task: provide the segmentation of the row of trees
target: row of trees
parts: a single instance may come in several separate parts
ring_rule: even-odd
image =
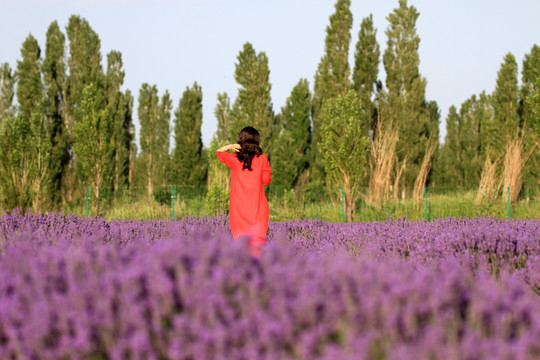
[[[405,0],[388,16],[387,46],[381,58],[386,75],[384,87],[378,76],[381,53],[371,15],[362,20],[355,49],[354,66],[349,65],[349,48],[351,40],[352,17],[349,0],[338,0],[326,31],[325,52],[319,63],[315,76],[313,94],[309,93],[308,83],[304,78],[295,86],[280,113],[273,116],[270,102],[267,60],[263,52],[256,56],[248,43],[239,56],[235,75],[241,89],[231,112],[227,106],[228,102],[221,102],[216,113],[219,125],[213,145],[233,141],[238,128],[252,121],[266,133],[265,150],[270,153],[274,174],[274,182],[286,186],[319,186],[340,184],[344,187],[348,219],[353,217],[357,200],[361,197],[374,206],[380,206],[384,200],[411,197],[419,201],[427,184],[458,189],[479,188],[479,201],[491,200],[509,186],[512,190],[512,201],[517,199],[525,184],[531,192],[538,191],[540,166],[538,101],[540,74],[540,49],[536,44],[523,60],[522,85],[518,86],[518,66],[513,54],[507,54],[497,75],[497,85],[492,94],[474,95],[462,105],[459,113],[452,106],[447,119],[447,134],[441,146],[439,136],[440,113],[437,103],[425,98],[426,80],[419,72],[419,37],[415,29],[419,12]],[[214,174],[220,166],[211,166],[211,179],[227,179],[224,174]],[[226,184],[219,192],[217,182],[210,189],[220,194],[226,192]],[[242,76],[242,71],[247,69],[251,77]],[[235,129],[228,133],[219,129]]]
[[[518,85],[518,65],[514,56],[510,53],[505,56],[497,75],[496,88],[490,95],[484,91],[477,95],[473,95],[462,104],[459,110],[454,106],[450,108],[446,123],[447,132],[444,144],[438,154],[434,174],[434,181],[455,187],[462,186],[470,188],[480,185],[479,201],[482,197],[494,198],[502,187],[511,187],[513,201],[518,197],[524,183],[528,189],[538,188],[540,175],[540,152],[538,147],[540,119],[538,109],[538,102],[540,79],[540,47],[534,44],[530,53],[525,55],[522,69],[521,86]]]
[[[85,20],[77,16],[72,16],[66,29],[70,52],[66,54],[66,37],[54,21],[47,30],[45,55],[42,59],[40,45],[31,34],[22,44],[21,56],[14,74],[7,63],[1,65],[0,118],[0,193],[3,207],[25,206],[55,208],[71,200],[80,182],[91,184],[98,192],[101,185],[110,184],[117,188],[130,182],[130,164],[135,156],[131,111],[133,100],[129,91],[120,92],[124,76],[120,52],[112,51],[107,55],[107,67],[105,72],[101,65],[100,42],[98,37]],[[13,105],[15,94],[19,106]]]
[[[484,195],[492,199],[510,181],[517,197],[524,181],[530,188],[538,187],[538,139],[540,52],[536,44],[523,61],[522,86],[518,86],[517,62],[511,53],[506,56],[497,77],[497,88],[490,94],[473,95],[458,109],[451,107],[447,120],[447,134],[443,145],[439,146],[440,113],[436,102],[425,99],[426,80],[419,72],[419,37],[415,29],[419,12],[405,0],[388,16],[387,45],[381,57],[386,75],[384,86],[379,79],[381,53],[371,15],[361,21],[354,53],[354,66],[349,64],[352,23],[350,0],[337,0],[326,31],[325,50],[315,74],[312,94],[307,78],[299,80],[279,113],[275,112],[272,104],[269,61],[265,53],[256,51],[250,43],[245,43],[238,56],[234,75],[240,89],[233,102],[227,93],[219,94],[216,109],[217,129],[208,149],[203,148],[201,137],[202,111],[202,88],[196,83],[186,88],[175,111],[168,90],[160,97],[156,85],[143,84],[139,92],[137,114],[141,126],[138,148],[135,143],[133,120],[133,96],[129,90],[121,91],[124,75],[120,51],[111,51],[107,56],[106,70],[102,68],[99,38],[84,19],[72,15],[66,28],[68,44],[55,21],[48,29],[44,59],[37,42],[30,34],[23,44],[15,72],[6,64],[2,64],[0,76],[0,200],[3,207],[25,206],[56,208],[70,202],[84,186],[90,185],[98,197],[101,188],[119,189],[137,186],[144,187],[149,197],[161,185],[169,183],[196,188],[208,186],[207,200],[217,208],[226,209],[228,185],[228,169],[217,161],[214,152],[221,145],[235,141],[239,130],[247,124],[256,127],[262,135],[262,145],[273,166],[273,186],[316,188],[338,183],[345,188],[347,216],[352,218],[359,197],[375,206],[390,198],[417,196],[426,183],[459,188],[480,187]]]
[[[170,153],[172,99],[167,92],[159,99],[157,87],[143,83],[138,98],[138,116],[141,127],[139,152],[135,143],[135,132],[133,122],[133,96],[129,90],[121,91],[124,79],[124,73],[121,53],[113,50],[107,56],[106,70],[101,66],[100,39],[85,19],[75,15],[70,18],[66,29],[68,44],[56,21],[50,24],[46,36],[45,56],[41,57],[41,49],[36,39],[30,34],[22,44],[21,53],[15,72],[5,62],[0,69],[0,204],[8,209],[19,206],[46,209],[57,209],[75,200],[85,186],[90,186],[97,199],[96,206],[99,213],[100,192],[105,188],[114,192],[138,185],[145,185],[150,196],[156,185],[171,183],[188,186],[199,186],[205,183],[207,167],[201,139],[202,109],[202,89],[196,83],[186,89],[174,114],[175,149]]]

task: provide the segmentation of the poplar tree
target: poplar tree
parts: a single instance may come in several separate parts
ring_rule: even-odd
[[[376,88],[380,58],[380,50],[376,38],[376,30],[373,26],[373,18],[371,14],[362,20],[358,36],[358,41],[356,45],[355,56],[355,63],[352,78],[352,87],[359,95],[368,118],[366,120],[366,128],[372,129],[375,116],[375,106],[372,100]]]
[[[305,79],[301,79],[295,86],[287,100],[285,105],[281,110],[279,126],[279,132],[274,147],[274,152],[272,160],[273,174],[273,184],[290,188],[296,185],[300,176],[308,167],[308,152],[311,140],[311,119],[310,115],[311,105],[311,94],[309,88],[309,82]]]
[[[101,65],[100,40],[98,35],[90,26],[87,20],[77,15],[72,15],[69,20],[66,29],[67,36],[69,41],[69,54],[68,58],[69,74],[67,81],[67,86],[65,102],[67,109],[68,118],[65,123],[69,133],[70,137],[68,146],[71,154],[73,146],[73,128],[76,122],[80,120],[82,116],[80,109],[82,108],[83,91],[85,87],[91,84],[95,85],[97,99],[103,107],[105,103],[104,78],[103,69]],[[66,173],[66,199],[71,200],[75,185],[76,169],[76,159],[72,159],[69,167]],[[83,184],[88,180],[79,178]]]
[[[157,185],[164,185],[168,181],[167,174],[170,159],[169,153],[170,122],[172,106],[172,101],[167,90],[159,101],[157,86],[144,83],[140,90],[138,111],[139,121],[141,125],[140,132],[140,139],[141,153],[139,159],[142,172],[140,179],[144,184],[147,190],[147,194],[150,199]]]
[[[356,203],[359,197],[366,170],[369,151],[369,139],[363,130],[361,120],[364,115],[361,101],[354,90],[350,90],[347,94],[330,99],[324,104],[321,112],[322,128],[320,149],[328,185],[332,184],[343,187],[345,198],[345,210],[348,221],[353,221]]]
[[[171,125],[171,115],[173,108],[172,100],[167,89],[165,92],[162,96],[159,105],[156,127],[157,137],[157,152],[155,157],[156,161],[156,184],[165,186],[170,182],[171,174],[171,165],[175,168],[176,164],[171,164],[170,147]]]
[[[440,186],[457,186],[461,180],[460,174],[458,170],[458,167],[461,163],[460,155],[459,128],[460,117],[456,108],[453,104],[449,110],[446,120],[446,133],[443,146],[440,151],[436,165],[436,180]]]
[[[524,148],[524,134],[521,127],[521,120],[519,114],[519,101],[518,72],[517,63],[514,56],[509,52],[505,57],[497,76],[496,87],[493,94],[494,118],[493,126],[490,132],[491,147],[495,155],[501,158],[502,169],[501,174],[503,189],[505,190],[509,188],[512,201],[515,201],[522,188],[523,167],[527,159],[526,152]]]
[[[229,129],[231,118],[230,99],[226,92],[217,94],[218,103],[215,108],[214,114],[217,120],[217,128],[212,137],[208,151],[208,178],[207,176],[208,190],[206,196],[205,205],[208,213],[227,213],[229,197],[230,172],[229,168],[218,159],[216,155],[216,150],[225,144],[233,142]]]
[[[137,146],[135,132],[135,127],[133,121],[133,104],[134,100],[131,92],[129,89],[125,91],[123,98],[124,99],[123,104],[125,110],[124,112],[124,129],[128,129],[128,133],[125,133],[126,137],[124,140],[126,143],[126,147],[129,149],[128,158],[129,163],[127,175],[127,179],[128,185],[131,190],[135,182],[134,178],[135,166],[137,150]],[[127,144],[128,140],[130,144]]]
[[[174,182],[180,186],[189,187],[200,187],[206,183],[207,170],[208,168],[207,159],[203,152],[203,148],[201,131],[202,121],[202,88],[195,82],[191,88],[186,87],[175,113],[175,146],[173,154],[174,172]]]
[[[17,85],[16,92],[18,103],[18,115],[24,119],[29,123],[34,112],[41,110],[43,98],[43,87],[40,70],[41,62],[41,50],[36,39],[30,34],[22,44],[21,53],[22,59],[17,62]]]
[[[111,117],[113,133],[112,134],[114,146],[113,155],[113,163],[111,167],[111,179],[114,191],[118,191],[119,187],[128,185],[129,168],[130,164],[129,159],[132,136],[132,124],[130,104],[132,103],[131,94],[124,94],[120,90],[123,83],[125,74],[122,68],[123,65],[121,53],[117,51],[111,51],[107,56],[107,70],[105,80],[105,84],[107,96],[107,114]]]
[[[29,124],[20,117],[13,114],[8,114],[3,117],[0,127],[0,173],[2,181],[0,181],[0,193],[2,202],[2,206],[8,209],[12,209],[20,206],[25,209],[31,206],[33,197],[30,191],[30,187],[32,172],[34,164],[31,150],[29,140],[30,135]]]
[[[432,100],[431,101],[427,101],[424,103],[427,119],[426,137],[428,141],[426,149],[427,153],[424,154],[424,157],[429,157],[431,165],[427,173],[426,180],[423,186],[428,186],[431,182],[433,178],[433,172],[432,170],[435,165],[438,154],[440,141],[439,136],[439,130],[441,114],[438,105],[436,101]],[[432,150],[427,148],[430,146],[433,146]]]
[[[433,141],[438,142],[439,140],[440,113],[440,111],[437,102],[433,100],[429,100],[431,101],[426,101],[424,105],[426,110],[427,118],[428,123],[427,124],[426,135],[428,139],[432,139]]]
[[[237,58],[238,62],[235,65],[235,80],[240,86],[236,99],[233,106],[231,115],[230,134],[232,140],[235,140],[243,127],[247,126],[251,126],[257,129],[261,136],[261,146],[266,153],[271,157],[272,145],[272,139],[274,128],[274,116],[271,98],[271,84],[269,80],[270,71],[268,64],[268,58],[264,52],[257,53],[249,42],[244,44],[243,48]]]
[[[539,185],[538,180],[540,176],[540,148],[537,144],[540,139],[540,115],[535,101],[538,97],[540,89],[540,46],[534,44],[529,54],[525,54],[523,62],[522,75],[521,100],[521,113],[523,130],[525,137],[525,145],[526,149],[533,149],[530,157],[524,168],[523,181],[528,196],[530,192],[529,189],[534,189],[538,190]]]
[[[429,116],[425,106],[425,96],[426,80],[419,74],[419,56],[418,51],[420,39],[416,31],[416,24],[419,14],[414,6],[407,6],[407,0],[399,0],[399,6],[387,17],[389,25],[386,31],[387,39],[387,47],[383,56],[383,61],[386,73],[386,86],[388,90],[388,101],[389,113],[395,123],[399,125],[399,138],[396,149],[398,158],[396,175],[399,179],[401,170],[403,170],[398,186],[408,193],[420,169],[427,143],[430,124]]]
[[[102,92],[104,79],[103,69],[101,65],[100,40],[98,35],[93,30],[85,19],[77,15],[72,15],[69,20],[66,30],[69,41],[69,71],[67,95],[67,104],[69,108],[70,116],[70,121],[69,126],[78,119],[79,115],[77,109],[81,107],[81,103],[83,94],[83,89],[90,84],[94,84],[98,94]]]
[[[65,58],[65,36],[61,31],[56,20],[50,24],[47,31],[45,57],[41,67],[45,92],[44,106],[49,128],[48,135],[51,143],[50,176],[49,197],[53,205],[57,206],[63,201],[64,183],[64,178],[70,161],[69,144],[69,135],[67,131],[67,122],[68,116],[65,102],[67,86],[67,73]]]
[[[535,83],[535,87],[527,99],[528,105],[530,108],[532,120],[531,121],[533,130],[535,133],[536,137],[540,137],[540,76],[538,76]]]
[[[505,146],[508,141],[520,135],[520,120],[518,110],[518,100],[519,96],[518,81],[518,72],[517,63],[514,56],[509,52],[505,57],[497,76],[496,85],[493,95],[494,117],[493,127],[489,129],[489,141],[488,145],[496,155],[502,155]]]
[[[217,120],[217,128],[216,132],[213,136],[217,139],[218,147],[234,141],[233,140],[230,132],[231,112],[230,99],[227,93],[218,93],[217,97],[218,101],[214,113]]]
[[[323,56],[320,61],[315,77],[313,101],[313,118],[318,120],[318,114],[324,102],[328,99],[347,93],[350,87],[350,67],[348,61],[348,57],[353,17],[350,8],[350,0],[337,0],[335,7],[335,11],[329,18],[330,24],[326,27],[325,51]],[[318,140],[317,129],[318,124],[316,120],[316,125],[314,130],[315,136],[315,140]]]
[[[17,163],[14,157],[19,155],[19,152],[14,152],[18,149],[17,143],[20,137],[15,133],[17,121],[13,104],[15,80],[15,77],[8,63],[3,63],[0,67],[0,178],[4,180],[0,182],[0,203],[4,207],[10,209],[18,206],[18,194],[14,191],[16,183],[20,180],[17,177]]]
[[[537,88],[536,81],[540,76],[540,46],[534,44],[529,54],[525,54],[523,62],[522,75],[522,82],[521,93],[523,120],[526,123],[531,123],[535,120],[530,108],[525,100],[529,97],[532,96]]]
[[[147,83],[143,83],[139,92],[138,103],[138,116],[140,124],[140,142],[141,152],[138,161],[140,161],[142,172],[139,177],[146,188],[148,198],[151,198],[155,184],[157,169],[157,161],[160,145],[158,142],[158,133],[157,129],[159,101],[157,86],[151,86]]]
[[[20,168],[21,174],[21,180],[19,193],[30,192],[27,196],[31,197],[33,209],[36,209],[42,205],[46,199],[49,177],[51,144],[50,133],[44,109],[44,89],[41,77],[41,50],[37,40],[30,34],[22,44],[21,53],[22,59],[17,62],[17,83],[16,94],[19,106],[17,116],[21,131],[20,147],[21,158],[28,158]]]
[[[473,95],[462,104],[460,111],[459,138],[460,150],[461,154],[460,159],[459,170],[463,181],[459,185],[467,189],[470,189],[478,185],[480,179],[483,163],[485,159],[484,145],[482,139],[482,132],[485,125],[490,122],[493,116],[493,112],[489,102],[489,98],[483,91],[479,96]]]
[[[95,211],[98,216],[100,213],[100,192],[103,185],[107,182],[107,178],[110,174],[110,169],[114,164],[110,161],[114,153],[113,123],[107,107],[104,107],[98,93],[97,85],[90,84],[85,87],[82,95],[80,113],[80,119],[76,122],[73,130],[74,138],[74,145],[73,150],[77,160],[77,170],[80,178],[87,182],[91,187],[96,200],[95,205]]]
[[[461,105],[459,112],[452,106],[446,121],[446,137],[434,169],[436,182],[439,185],[456,188],[470,189],[478,185],[486,155],[485,147],[486,147],[484,135],[486,127],[493,119],[493,111],[490,97],[483,92],[478,95],[473,95]]]
[[[15,77],[8,63],[2,63],[0,66],[0,126],[2,123],[3,119],[14,112],[13,105],[14,91],[15,81]]]
[[[313,184],[321,184],[324,180],[324,170],[317,150],[321,137],[321,123],[319,114],[325,101],[336,96],[346,94],[350,87],[350,69],[348,61],[349,47],[351,38],[352,20],[353,22],[352,14],[350,10],[350,0],[337,0],[335,7],[335,12],[329,17],[330,23],[326,28],[325,49],[324,54],[319,63],[314,82],[313,105],[312,103],[313,136],[311,148],[312,152],[311,156],[312,162],[311,170],[312,174],[311,176]]]

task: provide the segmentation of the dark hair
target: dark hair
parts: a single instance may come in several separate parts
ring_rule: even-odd
[[[253,157],[261,155],[263,153],[261,148],[259,145],[260,139],[260,135],[258,131],[252,127],[248,126],[243,128],[239,134],[239,138],[238,143],[241,147],[237,155],[239,161],[243,162],[243,169],[247,169],[252,171],[251,164]]]

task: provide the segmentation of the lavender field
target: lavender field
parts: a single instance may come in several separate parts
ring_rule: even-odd
[[[299,220],[270,223],[267,246],[260,259],[250,257],[243,244],[233,242],[226,217],[190,218],[174,221],[110,220],[96,217],[88,219],[57,214],[39,215],[14,213],[0,216],[0,359],[539,359],[540,351],[540,220],[483,218],[410,221],[402,219],[359,223],[334,223],[317,220]]]

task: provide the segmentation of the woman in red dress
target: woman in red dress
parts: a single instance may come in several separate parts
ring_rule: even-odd
[[[217,157],[231,169],[231,180],[229,210],[230,225],[233,236],[236,240],[244,236],[249,237],[249,246],[250,252],[254,257],[259,257],[265,244],[269,217],[269,208],[263,185],[269,185],[271,178],[271,168],[267,157],[259,146],[260,136],[257,130],[252,127],[246,127],[240,132],[238,143],[226,145],[217,150]]]

